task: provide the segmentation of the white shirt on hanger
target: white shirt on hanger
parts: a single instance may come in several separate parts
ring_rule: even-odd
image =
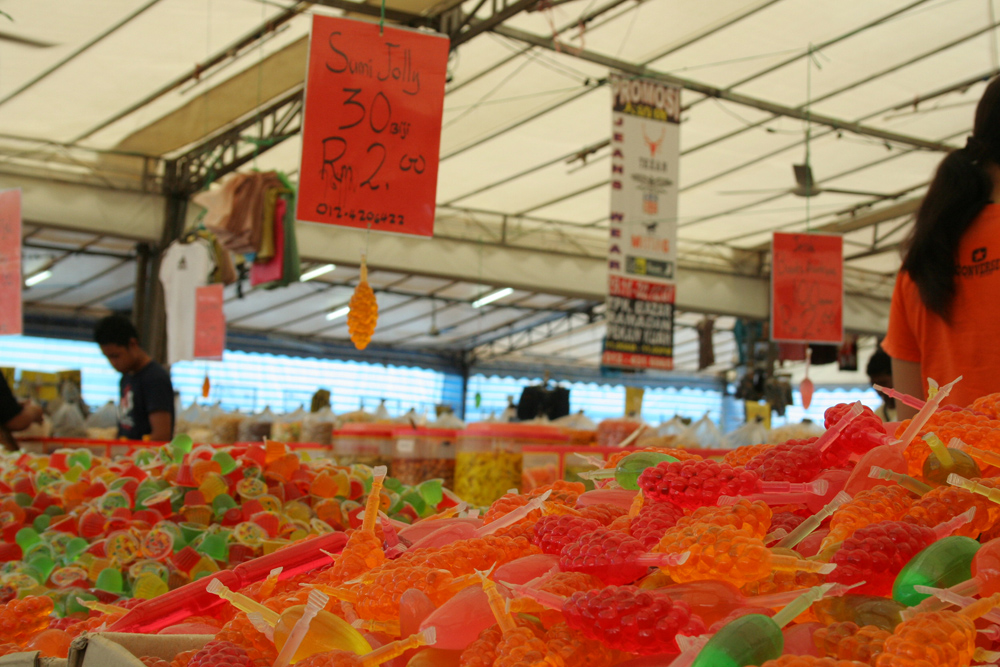
[[[164,291],[167,337],[167,363],[172,364],[181,361],[194,359],[195,317],[196,305],[196,289],[207,284],[209,275],[214,265],[207,244],[200,239],[190,243],[173,242],[168,248],[161,259],[159,278]]]

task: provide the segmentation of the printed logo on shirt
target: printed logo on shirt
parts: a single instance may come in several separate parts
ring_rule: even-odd
[[[977,263],[984,261],[987,256],[987,250],[985,247],[974,249],[972,256],[972,262]]]
[[[186,259],[185,257],[181,257],[179,261],[177,266],[178,270],[186,270],[187,268],[187,264]]]
[[[121,397],[118,409],[118,417],[120,425],[124,429],[132,429],[135,425],[133,417],[134,399],[133,389],[131,385],[127,385],[124,389]]]

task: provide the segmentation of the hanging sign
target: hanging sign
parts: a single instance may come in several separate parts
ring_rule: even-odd
[[[446,37],[385,26],[382,36],[376,23],[315,15],[313,20],[306,85],[297,220],[431,237],[433,233],[441,128],[449,43]]]
[[[0,335],[15,335],[23,332],[22,305],[21,226],[21,189],[13,189],[0,192]]]
[[[612,180],[608,274],[607,330],[602,358],[603,366],[673,369],[673,319],[675,291],[679,151],[680,89],[651,80],[626,78],[612,73]]]
[[[772,256],[771,335],[774,341],[816,343],[840,345],[843,339],[843,237],[831,235],[775,233],[773,237]]]
[[[195,297],[196,304],[195,318],[194,359],[222,360],[226,339],[226,324],[223,306],[224,297],[222,284],[213,284],[196,288]]]

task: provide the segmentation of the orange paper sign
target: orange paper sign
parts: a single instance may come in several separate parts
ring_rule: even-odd
[[[196,288],[195,336],[194,347],[194,357],[198,359],[221,360],[225,349],[226,331],[226,323],[223,308],[223,286],[219,284],[213,284]]]
[[[843,246],[841,236],[775,233],[773,237],[772,265],[771,337],[774,341],[840,344],[843,338]]]
[[[21,190],[15,189],[0,192],[0,335],[16,335],[22,333],[22,279],[21,256]]]
[[[318,15],[313,17],[303,125],[303,144],[296,218],[300,220],[431,237],[433,230],[443,104],[449,43],[444,37],[386,26],[381,36],[377,24]]]

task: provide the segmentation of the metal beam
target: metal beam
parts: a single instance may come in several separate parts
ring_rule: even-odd
[[[717,98],[777,115],[810,122],[892,143],[933,151],[945,152],[953,150],[955,146],[888,131],[810,111],[786,106],[655,70],[592,51],[574,48],[570,53],[574,57],[637,77],[650,78],[711,97]],[[499,26],[493,29],[497,33],[519,41],[555,51],[560,50],[553,39],[508,26]]]
[[[421,243],[394,235],[379,234],[368,238],[370,268],[457,280],[596,301],[606,299],[606,258],[508,246],[475,239],[463,239],[439,234],[430,242]],[[765,276],[749,276],[682,265],[678,273],[678,310],[765,320],[769,315],[769,279]],[[307,260],[352,265],[357,262],[356,248],[365,246],[365,230],[339,229],[334,234],[327,226],[298,222],[297,227],[299,243]],[[848,293],[845,304],[845,328],[850,331],[875,334],[884,333],[888,317],[889,298]]]

